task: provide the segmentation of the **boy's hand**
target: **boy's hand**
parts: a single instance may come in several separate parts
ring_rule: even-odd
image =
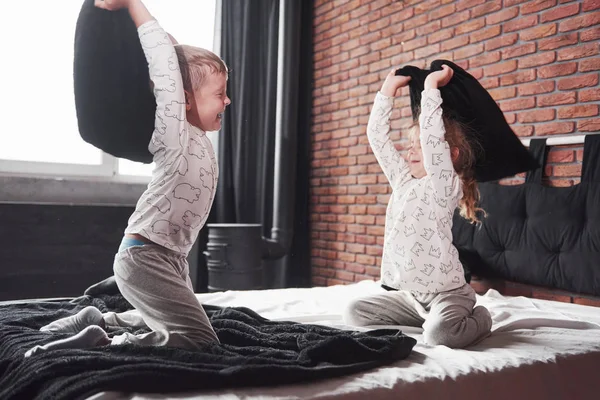
[[[436,89],[444,86],[450,81],[452,77],[454,72],[452,68],[447,65],[442,65],[442,70],[436,71],[429,74],[426,78],[424,85],[424,89]]]
[[[388,97],[395,97],[397,90],[402,87],[406,86],[411,79],[411,77],[404,76],[400,75],[395,75],[396,69],[393,69],[388,73],[380,91],[382,94]]]
[[[112,11],[121,9],[126,8],[128,8],[130,4],[133,0],[94,0],[94,4],[96,7]]]

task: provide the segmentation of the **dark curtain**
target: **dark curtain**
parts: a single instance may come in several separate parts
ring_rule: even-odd
[[[263,223],[263,234],[270,238],[273,216],[273,203],[275,132],[276,115],[279,12],[279,0],[254,0],[250,1],[222,0],[221,21],[221,55],[231,70],[228,83],[228,92],[232,102],[225,114],[219,138],[219,157],[220,177],[211,221],[221,223]],[[295,166],[286,169],[294,172],[286,181],[295,186],[295,194],[283,208],[293,214],[293,226],[289,227],[293,233],[292,250],[283,260],[267,263],[267,287],[305,286],[310,285],[309,229],[308,218],[310,109],[312,88],[312,23],[313,1],[296,3],[301,10],[300,15],[289,19],[289,23],[295,24],[300,36],[298,51],[300,62],[298,66],[285,71],[298,79],[298,120],[295,141],[290,147],[296,150]]]

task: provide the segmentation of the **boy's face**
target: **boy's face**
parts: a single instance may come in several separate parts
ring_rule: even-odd
[[[419,137],[418,130],[410,136],[410,146],[407,153],[407,160],[411,174],[415,178],[419,179],[423,177],[427,174],[423,165],[422,157],[423,157],[421,145]]]
[[[222,73],[212,73],[206,77],[202,86],[194,92],[192,96],[188,96],[189,101],[188,114],[188,121],[202,130],[206,132],[211,131],[217,131],[221,129],[222,120],[223,114],[225,109],[231,102],[226,93],[227,81],[227,75]]]

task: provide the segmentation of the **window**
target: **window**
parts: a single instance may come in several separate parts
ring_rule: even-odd
[[[72,70],[75,27],[82,1],[36,2],[14,1],[3,4],[0,20],[0,35],[5,38],[0,74],[3,78],[3,102],[1,115],[3,123],[0,129],[0,171],[14,173],[118,177],[129,176],[149,176],[153,166],[115,158],[84,142],[78,132],[74,100]],[[213,49],[216,0],[146,0],[145,4],[165,29],[176,38],[178,42]]]

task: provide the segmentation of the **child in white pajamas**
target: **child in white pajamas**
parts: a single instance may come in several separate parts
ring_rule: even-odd
[[[42,328],[44,331],[77,333],[72,337],[33,348],[25,356],[29,356],[39,351],[61,348],[82,348],[110,344],[131,343],[143,345],[162,345],[196,350],[218,340],[205,312],[195,296],[189,276],[189,269],[186,258],[209,214],[215,194],[218,177],[218,168],[213,148],[205,132],[220,130],[223,111],[231,103],[226,93],[228,69],[222,60],[210,51],[183,45],[174,46],[168,35],[151,15],[140,0],[95,0],[95,6],[111,11],[126,8],[138,29],[140,40],[148,63],[157,105],[155,127],[149,146],[155,165],[150,183],[138,202],[135,211],[131,216],[114,263],[115,280],[122,294],[137,310],[141,318],[131,313],[102,315],[95,307],[87,307],[76,315],[56,321]],[[148,326],[152,332],[137,336],[127,333],[109,339],[103,328],[110,325],[131,326]]]
[[[453,75],[453,70],[444,64],[443,70],[428,74],[422,95],[419,128],[413,131],[407,161],[402,158],[389,136],[393,99],[398,89],[408,84],[410,77],[397,76],[391,71],[376,97],[367,127],[368,139],[375,155],[392,188],[392,192],[386,212],[385,236],[381,270],[382,286],[389,292],[353,301],[346,310],[345,319],[348,323],[361,326],[386,324],[416,326],[423,326],[425,343],[435,345],[444,345],[455,348],[465,347],[488,335],[491,328],[491,318],[488,310],[480,306],[475,307],[476,298],[474,290],[465,281],[463,269],[452,241],[452,220],[455,208],[460,207],[462,214],[476,222],[476,202],[478,194],[473,175],[473,152],[464,135],[464,131],[457,123],[443,118],[442,99],[438,88],[446,85]]]

